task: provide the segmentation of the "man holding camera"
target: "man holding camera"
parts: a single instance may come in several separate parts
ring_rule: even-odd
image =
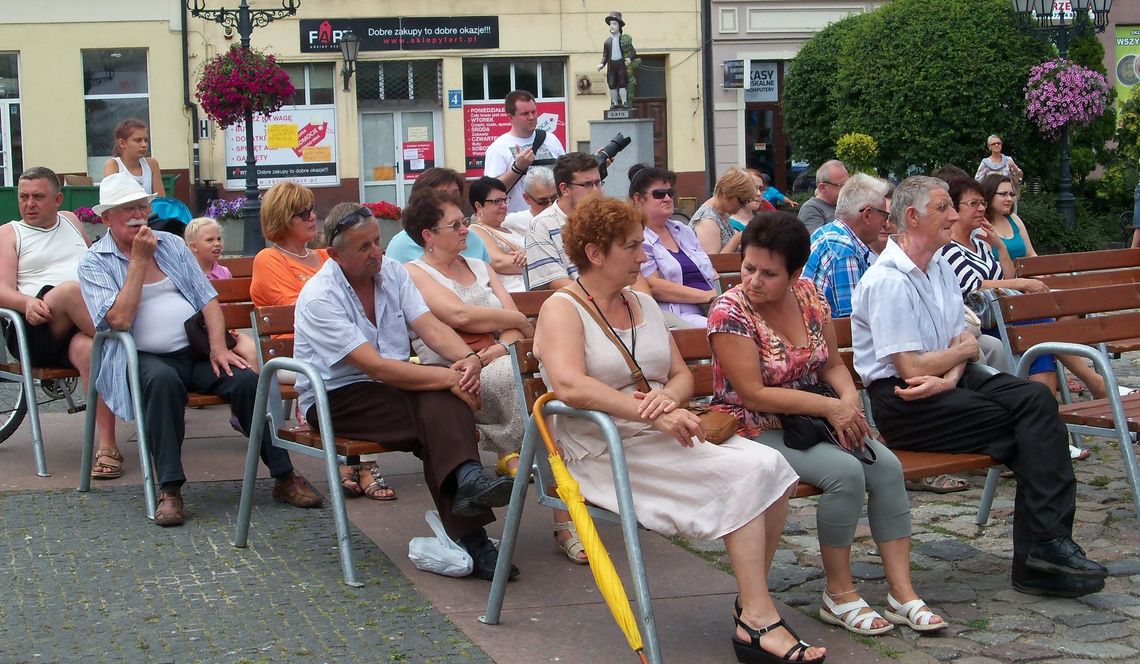
[[[521,90],[514,90],[508,94],[505,100],[505,109],[512,127],[509,132],[500,136],[488,147],[484,162],[484,174],[498,179],[508,188],[508,213],[516,212],[527,209],[528,205],[523,198],[523,188],[518,183],[532,165],[551,166],[558,157],[567,153],[558,138],[551,133],[537,130],[538,113],[535,98],[531,93]]]

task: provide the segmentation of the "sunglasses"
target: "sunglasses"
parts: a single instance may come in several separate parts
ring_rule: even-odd
[[[314,208],[311,206],[294,213],[293,217],[294,216],[303,219],[308,219],[314,212]]]
[[[555,202],[558,198],[555,194],[554,196],[544,197],[541,198],[531,197],[531,199],[535,204],[540,206],[547,207]]]
[[[355,211],[338,220],[329,234],[327,244],[331,245],[338,234],[350,228],[363,220],[373,216],[373,212],[367,207],[362,206]]]
[[[675,199],[675,189],[670,188],[668,189],[662,189],[653,189],[650,193],[653,198],[657,200],[662,200],[667,197],[671,199]]]

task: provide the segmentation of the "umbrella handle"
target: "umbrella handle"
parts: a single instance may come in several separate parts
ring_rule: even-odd
[[[532,407],[532,415],[543,442],[549,454],[553,455],[558,454],[553,438],[550,432],[542,410],[543,406],[556,398],[554,392],[546,392],[537,398]]]

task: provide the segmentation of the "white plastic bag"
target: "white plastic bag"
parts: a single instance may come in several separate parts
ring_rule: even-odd
[[[418,569],[438,574],[455,577],[469,576],[473,568],[473,560],[464,548],[452,540],[448,536],[436,511],[432,510],[425,513],[425,519],[435,534],[435,537],[417,537],[410,539],[408,557]]]

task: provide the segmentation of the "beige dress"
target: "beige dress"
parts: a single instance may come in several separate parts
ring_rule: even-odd
[[[735,531],[759,515],[798,481],[798,476],[778,452],[736,435],[719,446],[705,443],[685,448],[670,436],[645,423],[626,420],[615,420],[623,442],[638,521],[646,528],[667,536],[678,535],[702,539],[716,539]],[[561,445],[569,469],[580,484],[583,496],[590,502],[615,512],[618,508],[607,447],[596,426],[587,421],[570,418],[555,418],[554,434]],[[671,361],[669,335],[658,305],[647,295],[626,290],[626,298],[635,293],[644,312],[644,320],[636,329],[636,349],[630,330],[616,330],[634,356],[652,387],[661,387],[667,379]],[[636,390],[627,365],[618,350],[587,311],[575,302],[584,330],[586,370],[589,375],[627,394]],[[553,296],[573,299],[558,292]],[[541,349],[536,346],[536,354],[541,358]]]
[[[511,360],[508,354],[494,360],[483,368],[480,375],[482,386],[482,406],[475,414],[476,427],[480,434],[479,447],[485,451],[499,453],[517,452],[521,446],[524,423]],[[502,304],[490,287],[488,265],[482,261],[465,257],[466,262],[476,277],[474,284],[464,286],[444,275],[420,259],[410,261],[456,294],[466,303],[478,306],[501,308]],[[424,364],[451,364],[447,360],[430,349],[418,336],[412,339],[412,348]]]

